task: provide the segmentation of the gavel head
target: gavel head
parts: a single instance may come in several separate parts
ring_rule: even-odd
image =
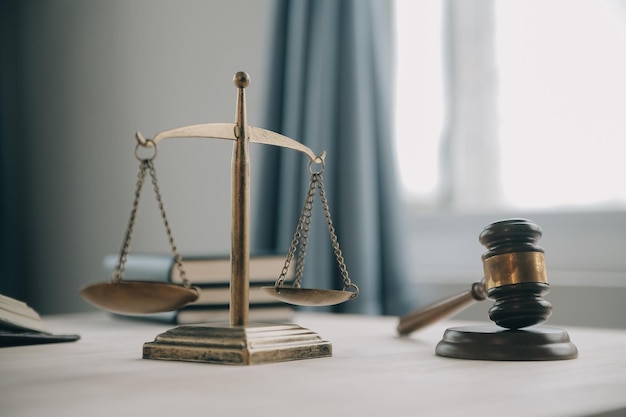
[[[550,291],[545,266],[544,250],[536,244],[542,233],[541,228],[531,221],[524,219],[508,219],[493,223],[486,227],[480,235],[478,240],[489,250],[482,255],[484,273],[484,285],[489,298],[496,301],[489,311],[489,318],[499,326],[511,329],[518,329],[542,323],[552,314],[552,305],[542,298]]]

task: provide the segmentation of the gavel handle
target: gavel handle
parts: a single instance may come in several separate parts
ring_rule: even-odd
[[[486,292],[482,282],[475,282],[468,291],[434,303],[410,313],[400,318],[397,330],[400,335],[407,335],[415,331],[442,319],[449,317],[459,312],[475,302],[486,299]]]

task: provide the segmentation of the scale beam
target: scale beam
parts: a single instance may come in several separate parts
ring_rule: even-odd
[[[237,140],[235,133],[237,125],[229,123],[211,123],[205,124],[191,125],[159,132],[151,139],[154,145],[165,139],[178,138],[207,138],[233,140]],[[321,164],[325,159],[327,151],[323,151],[321,155],[316,156],[311,149],[300,143],[288,137],[266,129],[248,126],[249,136],[248,141],[251,143],[265,144],[287,148],[299,151],[305,154],[312,162]],[[149,140],[144,137],[140,132],[136,132],[136,138],[138,143],[143,146],[149,146]]]

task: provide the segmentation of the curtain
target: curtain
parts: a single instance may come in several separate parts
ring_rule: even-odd
[[[407,273],[402,214],[393,151],[393,21],[391,1],[373,0],[278,0],[275,5],[264,128],[281,133],[306,145],[319,155],[325,149],[327,156],[323,177],[331,215],[350,278],[361,290],[358,298],[332,308],[335,312],[369,314],[403,314],[415,305]],[[297,151],[263,146],[259,151],[257,193],[254,210],[253,250],[287,253],[301,212],[309,181],[308,158]],[[343,281],[332,249],[318,195],[314,210],[304,270],[303,288],[343,289]]]

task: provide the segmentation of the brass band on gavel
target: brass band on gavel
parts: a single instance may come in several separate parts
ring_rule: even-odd
[[[532,282],[539,283],[548,283],[547,275],[545,265],[545,256],[543,252],[532,251],[528,252],[519,252],[507,253],[483,258],[484,280],[485,289],[488,291],[493,288],[507,285]]]

